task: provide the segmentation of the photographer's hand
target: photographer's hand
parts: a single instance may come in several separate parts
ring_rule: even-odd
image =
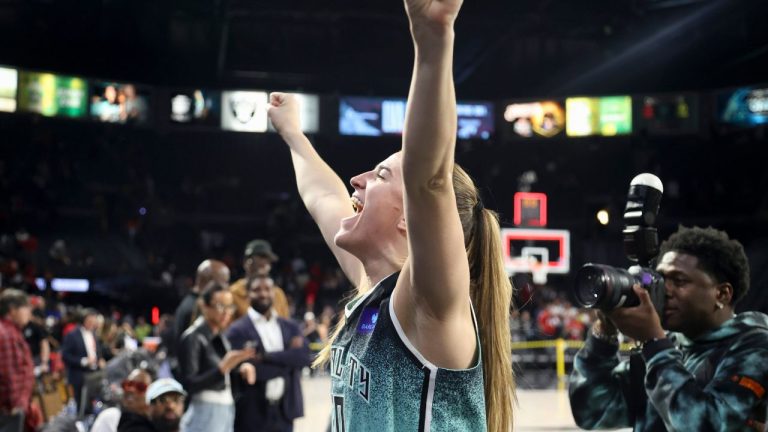
[[[753,430],[757,432],[763,432],[767,430],[768,430],[768,428],[766,428],[766,424],[752,419],[748,420],[747,425],[749,427]]]
[[[661,325],[660,318],[651,301],[649,293],[638,284],[634,284],[633,289],[640,301],[640,305],[629,308],[620,308],[606,314],[610,319],[622,333],[640,342],[645,342],[652,339],[658,339],[665,338],[666,335]]]

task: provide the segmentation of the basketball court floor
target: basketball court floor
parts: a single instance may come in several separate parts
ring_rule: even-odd
[[[516,408],[515,431],[573,431],[580,430],[575,424],[571,415],[567,392],[563,390],[535,390],[523,389],[518,391],[518,407]],[[325,432],[328,424],[330,408],[329,398],[330,390],[330,378],[326,376],[318,376],[316,377],[304,377],[303,382],[303,390],[305,405],[305,417],[295,422],[295,432]]]

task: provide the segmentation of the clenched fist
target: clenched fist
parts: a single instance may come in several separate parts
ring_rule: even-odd
[[[448,27],[452,26],[458,14],[463,2],[462,0],[404,0],[407,13],[412,25],[414,26],[425,25],[436,27]]]
[[[287,93],[271,92],[268,108],[268,115],[271,122],[277,132],[282,135],[289,133],[301,132],[300,113],[299,102],[295,96]]]

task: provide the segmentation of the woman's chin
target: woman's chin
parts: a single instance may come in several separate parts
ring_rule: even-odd
[[[344,250],[351,253],[350,247],[354,244],[352,233],[342,227],[337,233],[334,238],[335,245]]]
[[[371,245],[366,245],[367,241],[362,237],[361,238],[360,233],[353,230],[346,230],[342,227],[336,235],[334,239],[335,245],[341,249],[360,259],[366,249]]]
[[[354,237],[354,232],[360,218],[360,214],[356,214],[341,220],[339,229],[334,238],[334,243],[339,247],[350,252],[349,248],[352,247],[355,242]]]

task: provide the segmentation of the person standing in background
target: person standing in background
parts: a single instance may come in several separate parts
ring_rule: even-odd
[[[62,355],[67,371],[68,383],[73,386],[75,400],[78,407],[78,411],[82,413],[87,407],[83,405],[84,401],[83,387],[86,375],[103,368],[105,364],[100,346],[97,342],[95,331],[98,325],[98,312],[92,309],[86,309],[81,312],[80,324],[65,336],[62,345]]]
[[[31,314],[31,309],[27,295],[21,291],[14,289],[7,289],[0,294],[0,432],[19,432],[23,430],[34,430],[41,422],[40,412],[31,406],[31,399],[34,382],[34,364],[30,350],[20,331],[28,324]]]
[[[45,315],[42,309],[37,307],[32,310],[32,318],[24,329],[23,333],[31,351],[35,365],[35,375],[46,373],[49,371],[50,356],[51,350],[49,339],[49,334],[45,325]]]
[[[243,259],[243,266],[245,273],[245,277],[238,280],[230,286],[230,291],[233,295],[235,304],[237,308],[233,319],[237,319],[247,314],[250,305],[250,299],[246,285],[246,281],[256,276],[269,277],[272,266],[279,258],[273,251],[270,243],[261,239],[256,239],[249,242],[246,246]],[[274,298],[274,308],[279,317],[290,318],[290,313],[287,298],[284,291],[279,286],[273,286]]]
[[[212,281],[214,281],[222,285],[228,285],[230,280],[230,271],[226,264],[221,261],[210,259],[206,259],[197,268],[195,284],[182,300],[175,312],[174,348],[178,348],[178,344],[184,332],[192,323],[200,291]]]
[[[229,341],[222,332],[227,326],[234,310],[234,306],[231,293],[223,286],[212,282],[201,294],[200,302],[201,316],[183,333],[178,352],[181,372],[181,380],[190,397],[190,404],[182,419],[181,429],[185,432],[232,432],[234,424],[235,414],[231,372],[237,371],[249,385],[254,385],[256,378],[256,370],[253,364],[243,362],[253,358],[256,351],[252,348],[232,350]]]
[[[254,362],[256,366],[256,384],[243,387],[236,398],[235,432],[292,432],[294,419],[304,416],[301,383],[301,370],[310,364],[310,354],[308,345],[296,323],[278,316],[274,309],[273,281],[268,277],[258,276],[247,281],[252,306],[245,315],[233,323],[227,330],[226,334],[234,349],[241,349],[251,344],[255,344],[257,357]]]

